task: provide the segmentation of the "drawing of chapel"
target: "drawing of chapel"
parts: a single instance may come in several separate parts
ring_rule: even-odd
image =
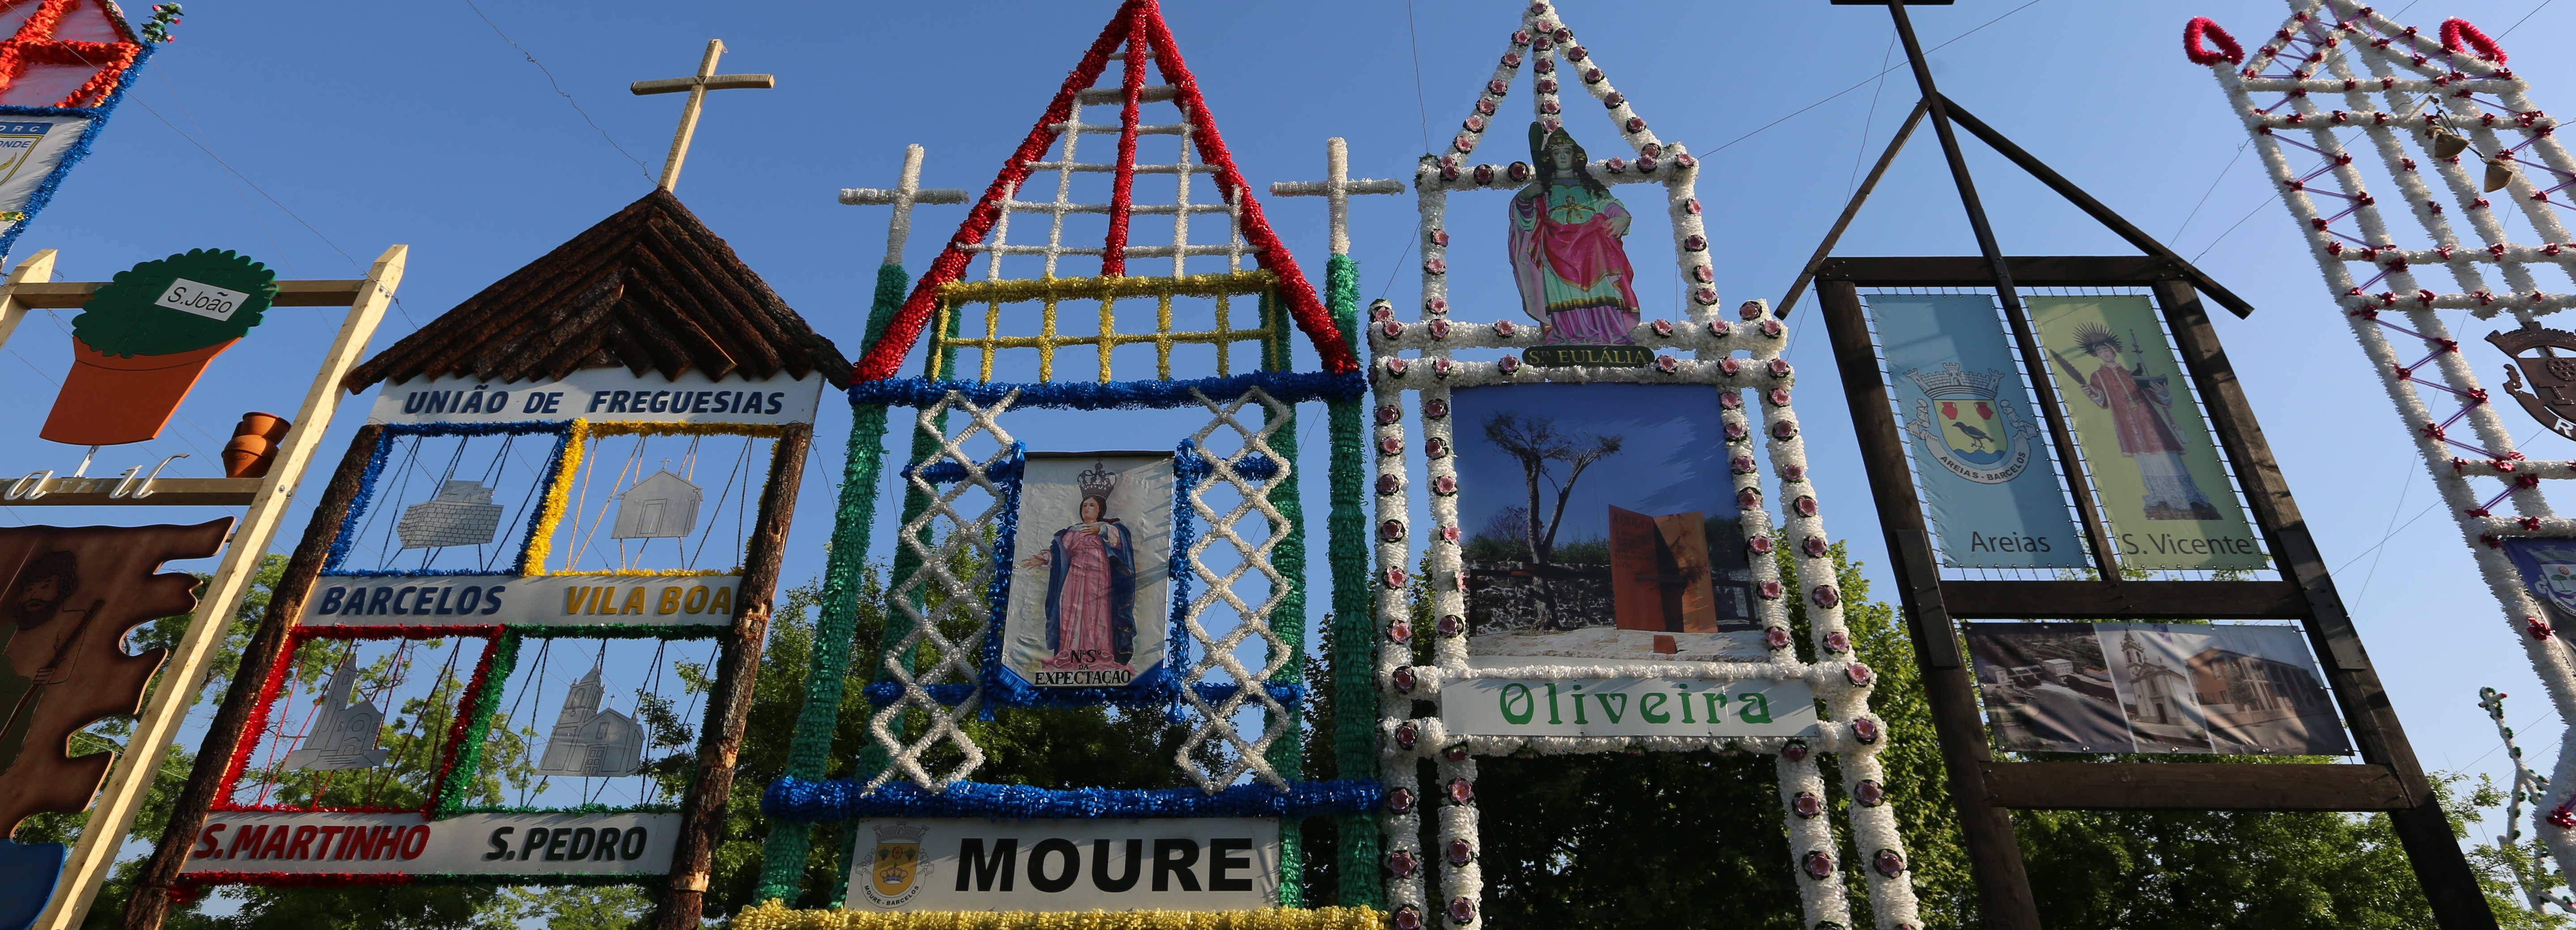
[[[604,690],[601,680],[601,666],[597,665],[571,686],[536,770],[541,773],[575,775],[585,777],[615,777],[633,774],[639,769],[645,730],[633,718],[612,709],[599,709]]]

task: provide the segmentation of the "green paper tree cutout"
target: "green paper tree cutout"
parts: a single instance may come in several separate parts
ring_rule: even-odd
[[[72,324],[76,339],[102,354],[125,357],[176,354],[210,347],[245,336],[249,329],[260,324],[276,293],[276,273],[261,263],[229,250],[193,249],[183,255],[145,262],[118,273],[88,300]],[[222,319],[174,308],[161,302],[181,280],[248,295]]]

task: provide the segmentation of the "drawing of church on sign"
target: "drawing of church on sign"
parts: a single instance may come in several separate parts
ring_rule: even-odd
[[[352,654],[335,670],[327,686],[325,697],[300,747],[286,756],[281,765],[288,770],[339,770],[372,768],[381,765],[391,750],[378,746],[385,714],[370,701],[350,702],[356,673]]]
[[[486,544],[495,541],[503,507],[492,503],[493,491],[476,480],[452,481],[447,481],[434,499],[407,508],[396,528],[404,549]]]
[[[599,709],[604,689],[601,683],[601,667],[597,665],[571,686],[536,771],[541,773],[573,775],[585,777],[613,777],[634,774],[639,770],[644,731],[641,725],[620,711]]]
[[[694,528],[703,494],[698,486],[664,468],[637,482],[620,497],[620,510],[610,533],[611,539],[674,538],[686,537]]]

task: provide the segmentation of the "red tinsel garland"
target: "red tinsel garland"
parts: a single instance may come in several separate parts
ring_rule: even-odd
[[[1124,61],[1121,127],[1110,208],[1109,227],[1102,265],[1102,276],[1122,276],[1126,273],[1125,256],[1132,213],[1132,193],[1142,90],[1145,78],[1145,60],[1135,52],[1142,46],[1149,10],[1145,4],[1135,4],[1122,11],[1129,20],[1127,39],[1128,55]]]
[[[2443,47],[2447,52],[2458,53],[2464,50],[2463,43],[2476,49],[2479,57],[2500,65],[2505,63],[2508,57],[2498,44],[2469,22],[2459,18],[2450,18],[2441,25],[2441,38]]]
[[[2195,64],[2210,65],[2223,59],[2233,64],[2242,64],[2244,60],[2243,48],[2235,39],[2214,21],[2205,17],[2195,17],[2188,22],[2184,34],[2184,46],[2187,58]],[[2210,51],[2201,46],[2204,36],[2216,42],[2220,51]]]
[[[446,749],[436,777],[431,783],[426,810],[435,811],[446,793],[453,772],[462,754],[463,741],[473,722],[484,715],[479,705],[489,684],[489,675],[502,645],[497,626],[494,638],[489,641],[468,681],[451,720]]]
[[[141,52],[140,44],[129,42],[102,43],[53,39],[64,17],[84,0],[44,0],[9,39],[0,42],[0,75],[13,84],[31,64],[50,64],[94,67],[99,70],[64,98],[41,105],[64,107],[95,106],[115,91]],[[121,20],[117,24],[120,33],[126,30]]]
[[[1055,127],[1069,119],[1079,93],[1096,83],[1109,58],[1133,31],[1132,17],[1143,21],[1162,76],[1177,89],[1176,100],[1192,119],[1203,163],[1218,167],[1220,188],[1241,192],[1241,228],[1247,243],[1257,248],[1258,265],[1277,275],[1280,295],[1330,372],[1346,373],[1358,371],[1357,357],[1332,322],[1316,293],[1267,222],[1215,130],[1197,86],[1178,57],[1155,0],[1129,0],[1089,49],[939,256],[919,279],[902,308],[878,340],[854,367],[853,381],[873,381],[897,377],[904,358],[937,308],[939,287],[959,279],[974,255],[964,247],[983,241],[999,217],[1000,204],[1030,174],[1029,164],[1043,157],[1061,133]]]
[[[504,626],[443,627],[390,625],[386,626],[335,626],[299,627],[290,632],[288,642],[271,665],[249,721],[234,747],[210,810],[238,812],[424,812],[430,808],[388,808],[368,806],[336,807],[309,807],[262,804],[242,805],[231,800],[250,756],[267,730],[271,712],[282,692],[296,653],[305,642],[317,639],[342,640],[381,639],[429,639],[459,636],[482,636],[496,638],[506,630]]]

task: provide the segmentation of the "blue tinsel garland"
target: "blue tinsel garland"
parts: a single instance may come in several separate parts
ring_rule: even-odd
[[[92,144],[135,81],[143,66],[157,50],[157,45],[149,41],[141,43],[139,52],[108,98],[95,107],[77,108],[11,106],[0,107],[0,120],[22,116],[76,116],[90,119],[80,138],[64,151],[59,162],[31,193],[20,210],[26,217],[10,225],[0,236],[0,256],[7,255],[18,237],[41,210],[48,204],[69,172],[90,153]]]
[[[1277,817],[1294,820],[1320,816],[1364,813],[1375,808],[1383,791],[1379,782],[1360,780],[1293,782],[1285,793],[1261,783],[1236,784],[1211,794],[1195,788],[1161,789],[1046,789],[1027,786],[959,782],[936,794],[907,781],[892,781],[870,794],[862,794],[865,782],[849,778],[820,782],[784,776],[769,785],[762,799],[762,812],[770,818],[799,822],[831,822],[864,817],[953,817],[1010,820],[1061,819],[1124,819],[1194,817]]]
[[[520,421],[482,424],[453,423],[383,424],[379,438],[359,479],[359,488],[328,551],[321,573],[328,575],[363,574],[385,576],[418,577],[494,574],[480,569],[392,569],[364,572],[348,572],[341,567],[357,539],[357,529],[368,510],[393,447],[392,437],[414,436],[555,435],[559,437],[541,475],[549,483],[558,472],[569,441],[571,421]],[[531,508],[519,553],[509,574],[526,575],[525,555],[541,521],[543,507]],[[550,489],[540,488],[541,499]]]
[[[929,407],[955,391],[978,406],[987,406],[1013,391],[1020,392],[1013,408],[1056,408],[1081,410],[1164,409],[1199,405],[1195,391],[1213,399],[1237,397],[1256,386],[1279,402],[1292,404],[1309,400],[1352,400],[1364,396],[1368,386],[1364,373],[1334,374],[1315,372],[1254,372],[1236,376],[1175,381],[1006,383],[1002,382],[970,382],[923,378],[892,379],[859,383],[848,389],[852,402],[907,407]]]

